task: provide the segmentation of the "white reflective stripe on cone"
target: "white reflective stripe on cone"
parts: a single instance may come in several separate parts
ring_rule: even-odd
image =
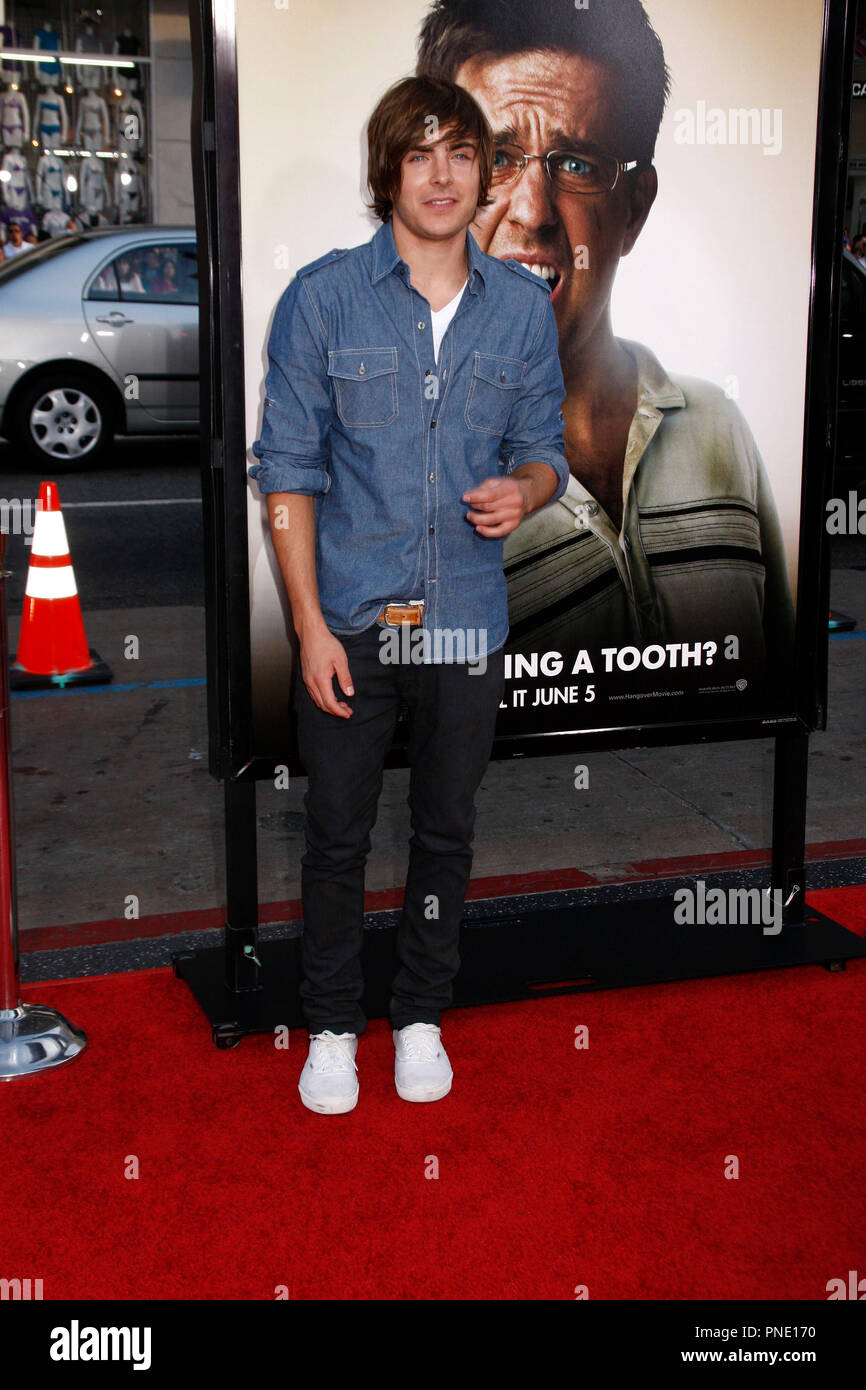
[[[68,554],[69,550],[62,511],[40,511],[35,516],[31,553],[51,557]]]
[[[77,591],[72,565],[55,568],[45,568],[30,565],[25,591],[25,597],[44,599],[55,599],[75,596]]]

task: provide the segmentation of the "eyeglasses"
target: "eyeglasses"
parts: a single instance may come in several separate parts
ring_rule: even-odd
[[[491,184],[496,187],[506,186],[514,182],[521,175],[529,160],[537,159],[543,162],[549,179],[556,188],[566,193],[587,194],[611,191],[615,186],[621,172],[627,172],[637,167],[638,161],[619,161],[612,155],[557,149],[543,154],[529,155],[518,145],[504,144],[496,147]]]

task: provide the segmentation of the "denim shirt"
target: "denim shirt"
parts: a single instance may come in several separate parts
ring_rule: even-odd
[[[449,660],[455,644],[442,632],[465,632],[465,650],[496,651],[508,638],[507,586],[503,571],[503,539],[478,535],[461,495],[490,477],[501,476],[532,460],[551,465],[558,481],[548,505],[563,495],[569,479],[561,407],[565,394],[549,285],[516,261],[501,261],[485,255],[467,230],[468,282],[434,361],[430,302],[414,288],[388,222],[364,246],[333,251],[299,270],[278,301],[270,337],[261,435],[251,447],[259,462],[248,470],[262,492],[298,493],[316,496],[316,565],[320,604],[327,627],[341,637],[372,627],[385,602],[423,599],[424,660]]]

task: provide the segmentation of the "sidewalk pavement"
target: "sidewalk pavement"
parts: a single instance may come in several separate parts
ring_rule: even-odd
[[[19,925],[25,953],[28,929],[124,919],[125,935],[135,935],[132,898],[139,917],[216,910],[216,922],[225,902],[222,786],[208,774],[203,608],[162,608],[84,612],[88,641],[113,668],[116,686],[12,700],[11,717]],[[602,883],[633,877],[640,861],[762,850],[770,844],[773,764],[772,739],[600,753],[556,755],[491,763],[479,793],[473,880],[548,870],[580,870]],[[866,720],[866,573],[853,567],[833,570],[832,605],[857,619],[860,632],[851,639],[830,641],[829,729],[811,738],[807,840],[810,844],[854,840],[866,835]],[[305,778],[297,777],[286,791],[259,783],[259,905],[299,899]],[[408,769],[387,770],[367,871],[367,892],[402,888],[409,851]],[[589,767],[589,789],[574,789],[575,763]],[[125,659],[125,638],[139,637],[139,659]],[[14,653],[20,618],[9,613],[10,647]],[[191,682],[149,689],[147,682]]]

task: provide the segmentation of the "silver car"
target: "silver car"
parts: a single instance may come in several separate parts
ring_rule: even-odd
[[[197,250],[195,228],[134,226],[69,234],[34,246],[32,250],[0,264],[0,433],[34,462],[70,467],[104,456],[115,434],[196,432],[199,421]]]

